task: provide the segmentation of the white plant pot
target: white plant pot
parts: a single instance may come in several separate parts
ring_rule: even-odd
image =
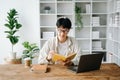
[[[50,11],[51,10],[45,10],[45,12],[47,15]]]
[[[12,59],[16,59],[16,52],[12,52],[9,54],[9,58]]]

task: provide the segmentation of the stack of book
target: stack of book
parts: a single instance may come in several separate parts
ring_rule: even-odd
[[[117,1],[116,4],[116,12],[120,12],[120,1]]]
[[[102,46],[101,41],[93,41],[92,45],[93,43],[92,49],[95,50],[103,50]]]
[[[118,27],[120,24],[119,25],[120,22],[120,15],[118,14],[116,14],[115,17],[114,23],[115,25],[113,26]]]
[[[119,13],[115,15],[115,26],[119,27],[120,25],[120,14]],[[120,12],[120,0],[117,0],[116,3],[116,12]]]
[[[98,16],[92,17],[93,19],[92,20],[93,26],[100,26],[100,17]]]

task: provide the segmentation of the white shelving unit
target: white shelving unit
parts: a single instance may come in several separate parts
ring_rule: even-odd
[[[107,10],[108,6],[108,0],[40,0],[40,35],[41,33],[40,40],[40,46],[42,47],[44,43],[47,39],[44,39],[43,36],[43,32],[54,32],[54,37],[56,34],[56,22],[59,17],[69,17],[72,22],[72,28],[69,34],[71,36],[75,37],[78,41],[79,44],[81,48],[83,53],[86,54],[86,53],[90,53],[90,54],[95,52],[100,53],[105,53],[104,61],[106,61],[107,58],[106,57],[107,50],[106,46],[107,40],[107,24],[108,14]],[[82,16],[83,28],[80,30],[78,30],[75,24],[75,6],[79,6],[77,7],[81,8],[81,13],[80,13]],[[48,6],[51,8],[49,12],[47,14],[44,9],[47,5]],[[100,44],[102,46],[97,46],[96,44]],[[96,34],[97,32],[97,36]]]
[[[107,54],[108,58],[108,61],[111,62],[118,64],[120,67],[120,0],[109,0],[109,7],[108,11],[109,9],[108,19],[108,23],[111,23],[108,25],[107,34],[107,40],[108,38],[107,46],[108,56]]]

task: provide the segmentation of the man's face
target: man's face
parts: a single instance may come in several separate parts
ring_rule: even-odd
[[[61,28],[57,28],[58,37],[60,41],[62,41],[66,40],[68,32],[69,32],[69,29],[60,27]]]

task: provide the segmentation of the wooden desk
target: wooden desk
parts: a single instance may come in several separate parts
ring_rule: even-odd
[[[28,68],[24,68],[24,65],[22,64],[8,64],[4,65],[0,65],[0,80],[120,80],[120,67],[116,66],[118,65],[112,64],[102,64],[101,69],[99,70],[87,72],[81,73],[76,74],[71,71],[67,69],[63,66],[55,65],[50,65],[49,67],[51,68],[50,72],[46,73],[40,73],[38,74],[30,72]]]

